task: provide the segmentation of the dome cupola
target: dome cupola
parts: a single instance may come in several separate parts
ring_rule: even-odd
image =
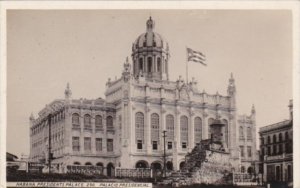
[[[146,32],[140,35],[135,41],[132,46],[132,50],[133,70],[134,76],[138,78],[138,77],[142,76],[148,79],[160,80],[164,80],[168,79],[168,69],[169,51],[169,47],[167,42],[163,38],[160,34],[154,32],[155,23],[150,16],[146,23]]]

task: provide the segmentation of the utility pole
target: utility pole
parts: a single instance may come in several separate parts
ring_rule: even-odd
[[[163,136],[164,148],[164,153],[163,157],[164,161],[164,165],[163,169],[164,173],[164,177],[166,177],[166,147],[165,149],[166,145],[165,142],[166,134],[164,134],[168,131],[164,130],[163,132]]]
[[[48,145],[49,143],[48,152],[48,159],[49,171],[49,175],[51,172],[51,162],[52,158],[51,147],[51,122],[52,114],[49,114],[48,117],[49,134],[49,141]]]

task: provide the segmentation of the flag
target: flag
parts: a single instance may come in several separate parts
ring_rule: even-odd
[[[205,55],[202,53],[198,51],[196,51],[190,48],[187,48],[187,55],[188,61],[192,61],[195,62],[200,63],[206,66],[207,64],[203,62],[207,59],[205,59]]]

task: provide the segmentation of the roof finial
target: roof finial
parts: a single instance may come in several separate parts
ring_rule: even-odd
[[[153,21],[151,16],[150,16],[146,23],[147,28],[147,32],[152,32],[152,31],[154,28],[154,21]]]
[[[255,107],[253,103],[252,106],[251,113],[254,114],[255,114],[256,110],[255,111]]]
[[[72,95],[72,92],[70,88],[70,84],[68,82],[65,90],[65,97],[66,99],[70,99]]]
[[[35,119],[33,114],[32,112],[29,119],[32,121]]]

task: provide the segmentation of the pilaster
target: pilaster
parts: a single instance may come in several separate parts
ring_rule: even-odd
[[[166,113],[165,106],[164,104],[161,104],[161,111],[160,118],[161,116],[160,121],[160,125],[162,126],[159,126],[160,130],[160,135],[164,135],[163,134],[163,131],[166,130],[166,122],[165,117]],[[162,152],[164,149],[164,145],[163,138],[162,136],[159,137],[162,138],[160,142],[160,148]],[[167,143],[167,140],[166,141]]]
[[[208,131],[209,127],[207,118],[208,116],[207,110],[205,107],[203,110],[202,126],[202,136],[203,140],[207,139],[209,138]]]
[[[83,154],[84,154],[84,120],[83,116],[84,116],[82,108],[80,108],[80,116],[79,120],[80,124],[80,131],[81,129],[80,136],[80,153]]]
[[[146,146],[147,154],[151,154],[152,152],[151,134],[151,124],[150,105],[148,101],[146,102],[145,113],[146,113],[145,124],[146,140]]]
[[[190,107],[189,118],[190,120],[187,122],[189,123],[188,130],[188,137],[189,135],[188,140],[189,144],[188,149],[189,147],[189,153],[194,147],[195,145],[194,132],[195,134],[194,129],[194,119],[195,113],[192,111],[195,109],[191,108]]]

